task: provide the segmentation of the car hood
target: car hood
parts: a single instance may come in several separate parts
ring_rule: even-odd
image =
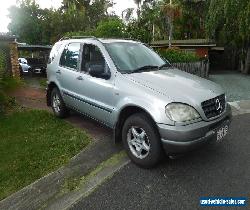
[[[138,84],[168,97],[173,102],[180,102],[189,104],[194,105],[200,105],[200,103],[204,101],[215,97],[224,93],[221,87],[215,83],[197,76],[179,70],[172,67],[171,69],[155,71],[129,74],[126,75],[127,78]]]

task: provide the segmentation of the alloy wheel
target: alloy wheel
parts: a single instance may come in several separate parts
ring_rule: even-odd
[[[144,129],[139,127],[132,126],[128,131],[127,136],[127,140],[129,147],[130,150],[135,157],[140,159],[144,159],[149,154],[150,148],[150,142],[146,133]]]
[[[58,113],[59,113],[61,109],[60,110],[61,103],[60,99],[58,95],[59,94],[54,94],[53,99],[53,107],[55,112]]]

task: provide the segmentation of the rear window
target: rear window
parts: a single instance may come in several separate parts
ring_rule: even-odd
[[[53,61],[57,55],[62,44],[61,42],[57,42],[59,43],[55,43],[50,53],[50,58],[49,56],[48,64],[52,63]]]

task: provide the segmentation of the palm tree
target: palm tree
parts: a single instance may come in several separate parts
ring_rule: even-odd
[[[134,2],[137,6],[137,15],[139,19],[140,16],[140,12],[141,8],[142,0],[134,0]]]
[[[127,23],[129,21],[132,16],[134,9],[135,8],[128,8],[122,11],[122,19],[124,19]]]

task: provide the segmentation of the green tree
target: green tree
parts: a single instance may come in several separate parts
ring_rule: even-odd
[[[206,17],[208,9],[208,2],[210,1],[200,0],[187,1],[185,0],[178,0],[180,6],[181,14],[180,18],[178,20],[177,18],[176,27],[180,27],[179,28],[178,32],[180,33],[179,38],[182,39],[188,38],[189,39],[205,38],[205,25]]]
[[[95,30],[99,22],[111,16],[107,13],[109,6],[112,6],[112,1],[108,0],[92,0],[94,1],[86,0],[63,0],[62,7],[56,10],[50,9],[41,9],[38,4],[36,4],[34,0],[22,0],[19,5],[11,7],[9,10],[9,15],[11,22],[9,25],[9,29],[11,33],[17,35],[19,42],[25,42],[31,44],[52,44],[60,38],[67,32],[70,33],[78,31],[91,31]]]
[[[207,17],[207,21],[206,28],[209,36],[215,38],[225,45],[231,46],[232,48],[237,50],[240,53],[242,70],[245,74],[250,72],[250,1],[248,0],[234,1],[236,0],[210,0],[210,4],[208,13]]]
[[[43,44],[41,43],[42,37],[42,21],[43,15],[42,11],[39,7],[34,1],[28,0],[26,0],[21,2],[19,7],[17,6],[13,6],[9,8],[9,16],[11,20],[11,22],[8,27],[11,33],[17,35],[19,39],[25,42],[33,44],[38,43]]]
[[[96,29],[95,34],[97,37],[112,38],[122,38],[126,36],[125,31],[125,25],[121,19],[117,18],[109,18],[100,22],[99,23]]]
[[[159,24],[161,27],[161,21],[162,19],[160,13],[159,1],[153,0],[146,0],[144,1],[140,1],[144,3],[140,4],[139,3],[140,14],[139,18],[135,19],[136,18],[130,18],[131,14],[130,13],[128,18],[124,18],[129,21],[127,24],[127,36],[130,38],[136,39],[146,43],[150,43],[155,37],[162,37],[161,34]],[[129,13],[132,11],[128,10]],[[126,9],[125,12],[126,14]]]

